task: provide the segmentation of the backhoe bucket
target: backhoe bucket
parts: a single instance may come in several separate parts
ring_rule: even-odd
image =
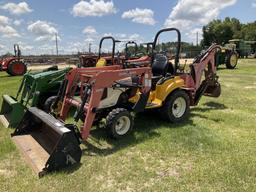
[[[3,95],[3,101],[0,113],[0,121],[6,128],[11,127],[16,127],[19,123],[23,117],[25,112],[25,107],[14,98],[8,95]]]
[[[217,82],[215,82],[214,85],[209,85],[206,90],[204,94],[205,96],[214,97],[219,97],[221,94],[221,85]]]
[[[20,150],[23,154],[27,162],[36,173],[41,177],[46,173],[51,171],[58,170],[65,167],[76,164],[80,162],[82,152],[79,146],[80,143],[74,131],[65,127],[65,124],[56,119],[52,116],[46,113],[35,107],[30,107],[24,116],[24,117],[12,135],[12,139],[16,145]]]

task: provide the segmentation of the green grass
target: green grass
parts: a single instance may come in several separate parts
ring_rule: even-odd
[[[86,145],[82,145],[83,154],[80,166],[47,175],[39,180],[26,164],[16,148],[12,143],[9,134],[14,130],[6,129],[0,126],[0,187],[1,191],[79,191],[155,191],[233,191],[256,191],[256,60],[240,60],[237,70],[218,70],[222,87],[222,94],[220,98],[203,98],[198,106],[192,109],[190,119],[184,123],[176,125],[163,122],[154,114],[141,114],[137,115],[133,134],[122,140],[116,141],[109,139],[103,129],[94,130]],[[14,95],[19,84],[19,77],[8,77],[3,71],[0,75],[0,95],[6,93]]]

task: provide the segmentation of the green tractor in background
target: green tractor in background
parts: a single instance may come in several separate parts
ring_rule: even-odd
[[[248,58],[248,56],[252,55],[253,53],[255,58],[256,46],[256,41],[246,41],[239,39],[231,39],[233,40],[229,40],[230,45],[231,44],[235,44],[236,46],[236,48],[235,49],[239,56],[239,58]]]
[[[49,107],[57,94],[63,80],[65,76],[72,68],[66,68],[59,71],[57,66],[53,66],[43,71],[31,73],[26,73],[23,78],[20,86],[17,93],[16,98],[8,95],[3,95],[3,101],[2,106],[0,110],[0,122],[6,127],[16,127],[19,123],[23,117],[28,107],[33,107],[35,106],[49,112]]]
[[[236,50],[236,44],[234,44],[228,43],[230,44],[225,44],[217,54],[216,57],[216,63],[217,67],[221,65],[225,64],[227,69],[235,69],[237,65],[238,61],[239,55]]]

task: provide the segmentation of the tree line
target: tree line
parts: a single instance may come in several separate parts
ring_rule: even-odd
[[[256,41],[256,21],[249,23],[244,24],[237,20],[239,19],[226,17],[224,20],[219,20],[219,19],[211,21],[211,22],[204,26],[203,27],[203,40],[201,41],[201,45],[205,46],[209,46],[213,43],[222,44],[229,43],[227,42],[231,39],[241,39],[249,41]]]

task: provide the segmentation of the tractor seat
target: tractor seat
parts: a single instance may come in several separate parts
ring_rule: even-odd
[[[107,63],[106,59],[102,58],[100,58],[97,63],[96,66],[97,67],[103,67],[107,65]]]
[[[152,80],[152,89],[154,90],[156,88],[156,84],[158,83],[160,79],[167,76],[167,74],[173,74],[173,67],[171,63],[169,63],[167,56],[166,56],[163,54],[156,54],[152,65],[152,71],[153,75]]]
[[[165,55],[161,54],[156,54],[152,65],[152,69],[153,77],[158,77],[162,76],[160,77],[166,76],[166,75],[168,71],[168,59]]]

